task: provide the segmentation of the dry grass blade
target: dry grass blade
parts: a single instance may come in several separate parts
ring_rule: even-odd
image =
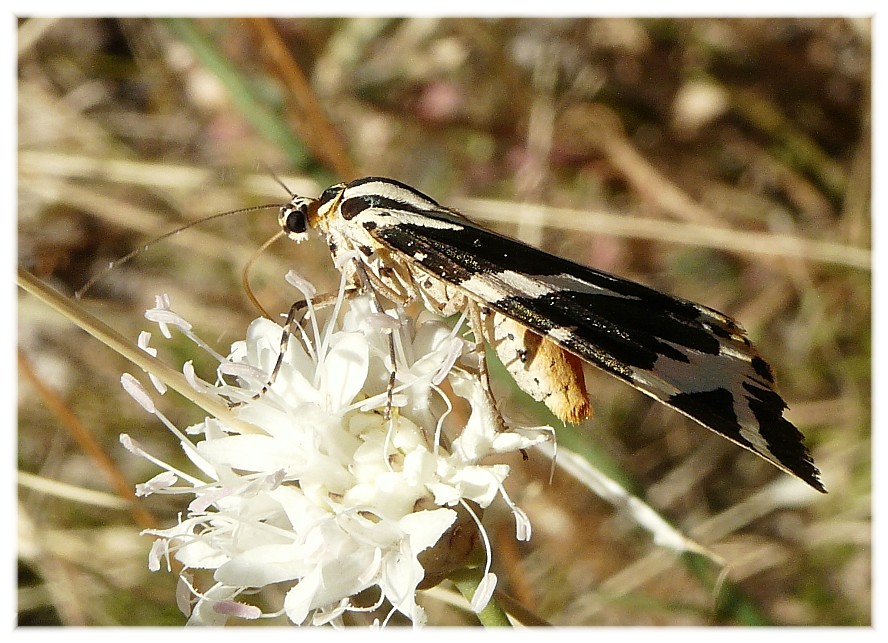
[[[19,370],[36,390],[45,403],[56,415],[69,434],[90,457],[97,467],[105,476],[120,497],[128,501],[129,507],[135,521],[140,527],[148,528],[157,527],[157,521],[152,514],[142,507],[134,503],[135,499],[130,482],[125,477],[116,464],[90,432],[57,394],[48,387],[34,371],[25,355],[19,350],[18,355]]]
[[[868,249],[830,242],[770,233],[737,230],[719,227],[680,223],[640,217],[628,217],[605,213],[494,200],[464,198],[453,200],[457,205],[480,220],[502,223],[512,223],[516,211],[531,210],[548,226],[558,229],[601,233],[618,237],[653,240],[715,249],[745,255],[761,255],[797,258],[812,262],[834,264],[867,271],[871,270],[872,252]]]
[[[222,401],[195,391],[187,382],[184,376],[161,361],[144,352],[103,322],[72,301],[44,284],[26,271],[18,269],[18,285],[54,309],[82,329],[97,339],[105,346],[115,351],[141,369],[154,375],[169,387],[211,415],[221,420],[234,429],[244,434],[255,433],[255,428],[237,418]]]
[[[267,18],[252,18],[247,21],[256,33],[262,51],[271,67],[275,69],[286,85],[301,110],[304,121],[296,124],[302,136],[320,158],[325,159],[333,171],[343,180],[350,180],[359,177],[357,169],[347,153],[341,138],[329,121],[319,103],[310,84],[290,53],[273,21]]]
[[[42,494],[103,509],[118,510],[129,510],[133,504],[120,496],[50,480],[24,471],[18,471],[16,478],[19,486]],[[145,528],[154,528],[159,525],[151,514],[139,508],[143,515],[135,516],[136,524]]]

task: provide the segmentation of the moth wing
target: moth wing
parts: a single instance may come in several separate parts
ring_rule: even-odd
[[[775,390],[771,368],[758,354],[738,322],[714,310],[554,256],[472,224],[456,213],[444,209],[397,219],[397,212],[384,212],[398,223],[371,229],[372,237],[407,261],[418,263],[422,270],[455,287],[474,300],[549,339],[567,351],[596,366],[808,483],[821,492],[825,491],[799,430],[782,416],[787,405]]]

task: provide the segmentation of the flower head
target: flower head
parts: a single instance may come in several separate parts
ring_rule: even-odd
[[[479,513],[499,496],[506,501],[516,517],[518,537],[530,537],[529,522],[502,490],[509,466],[485,462],[489,456],[528,448],[546,439],[548,430],[527,428],[499,431],[489,399],[477,376],[477,357],[459,331],[426,314],[411,320],[398,309],[380,310],[371,294],[338,299],[332,310],[316,311],[311,305],[312,290],[294,275],[289,279],[309,300],[307,320],[286,337],[280,325],[258,318],[220,363],[215,384],[200,380],[188,363],[183,370],[192,386],[202,394],[215,395],[239,403],[232,411],[256,431],[240,433],[215,417],[180,432],[169,423],[199,474],[188,474],[155,460],[165,471],[137,488],[140,493],[185,494],[192,498],[174,527],[146,532],[157,537],[148,563],[156,570],[171,552],[184,567],[180,605],[191,606],[190,623],[223,624],[230,616],[253,618],[284,613],[293,623],[340,623],[344,613],[388,606],[389,615],[400,611],[417,626],[425,622],[424,610],[416,603],[416,591],[466,564],[468,556],[486,539]],[[286,590],[280,609],[267,613],[239,600],[271,585]],[[147,314],[166,331],[172,325],[209,350],[169,307],[169,301],[158,297],[158,307]],[[212,570],[213,585],[201,591],[195,586],[188,570]],[[496,577],[488,573],[484,592],[477,591],[473,607],[482,608],[492,592]],[[375,606],[353,600],[367,589]],[[142,391],[135,396],[152,412],[158,413]],[[468,413],[464,421],[455,420],[454,404]],[[127,438],[131,450],[150,457]]]

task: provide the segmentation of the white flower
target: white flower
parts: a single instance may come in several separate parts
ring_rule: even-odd
[[[212,417],[182,432],[170,425],[199,473],[193,476],[153,459],[166,471],[138,487],[139,493],[184,493],[192,498],[176,526],[145,532],[158,537],[149,559],[154,570],[170,552],[189,570],[211,570],[214,584],[200,591],[185,573],[181,576],[183,591],[194,596],[189,623],[220,624],[231,616],[249,619],[283,613],[294,623],[341,623],[344,613],[388,606],[389,616],[398,610],[418,626],[425,622],[425,612],[415,603],[417,588],[464,566],[473,548],[483,542],[487,548],[488,573],[473,602],[473,609],[483,609],[493,590],[495,575],[489,574],[490,552],[479,513],[500,495],[514,512],[519,537],[530,538],[528,519],[506,496],[502,486],[510,470],[507,465],[485,463],[488,456],[527,448],[547,439],[549,428],[498,431],[493,410],[473,368],[472,345],[440,320],[424,315],[418,322],[394,310],[378,311],[370,294],[340,299],[332,310],[313,311],[290,341],[272,386],[259,396],[277,362],[283,329],[267,319],[257,319],[221,362],[216,384],[199,380],[189,362],[184,371],[196,391],[243,403],[232,411],[257,431],[241,434]],[[279,611],[264,614],[255,606],[239,602],[243,595],[273,585],[287,590]],[[191,331],[191,326],[170,310],[168,299],[158,297],[158,308],[148,312],[166,334],[173,325],[210,351]],[[443,536],[458,523],[477,523],[478,529],[460,529],[471,541],[455,544]],[[125,376],[125,385],[147,409],[161,417],[132,377]],[[468,420],[461,427],[448,416],[455,403],[468,409]],[[369,588],[377,604],[369,608],[356,605],[351,598]],[[394,387],[388,386],[392,371],[390,336],[397,356]],[[151,457],[128,438],[124,443],[141,456]],[[293,276],[289,282],[313,295],[306,283]],[[448,398],[439,386],[446,379],[456,397]],[[199,436],[195,444],[185,434]],[[326,325],[316,319],[326,314]]]

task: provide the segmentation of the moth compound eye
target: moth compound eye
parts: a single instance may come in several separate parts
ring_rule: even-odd
[[[304,233],[307,229],[307,222],[306,215],[304,208],[299,210],[292,210],[288,212],[286,216],[285,227],[287,231],[299,234]]]
[[[310,200],[300,197],[296,197],[289,203],[281,208],[279,215],[279,224],[288,237],[296,241],[300,241],[306,238],[308,227],[309,229],[309,208],[312,202]]]

